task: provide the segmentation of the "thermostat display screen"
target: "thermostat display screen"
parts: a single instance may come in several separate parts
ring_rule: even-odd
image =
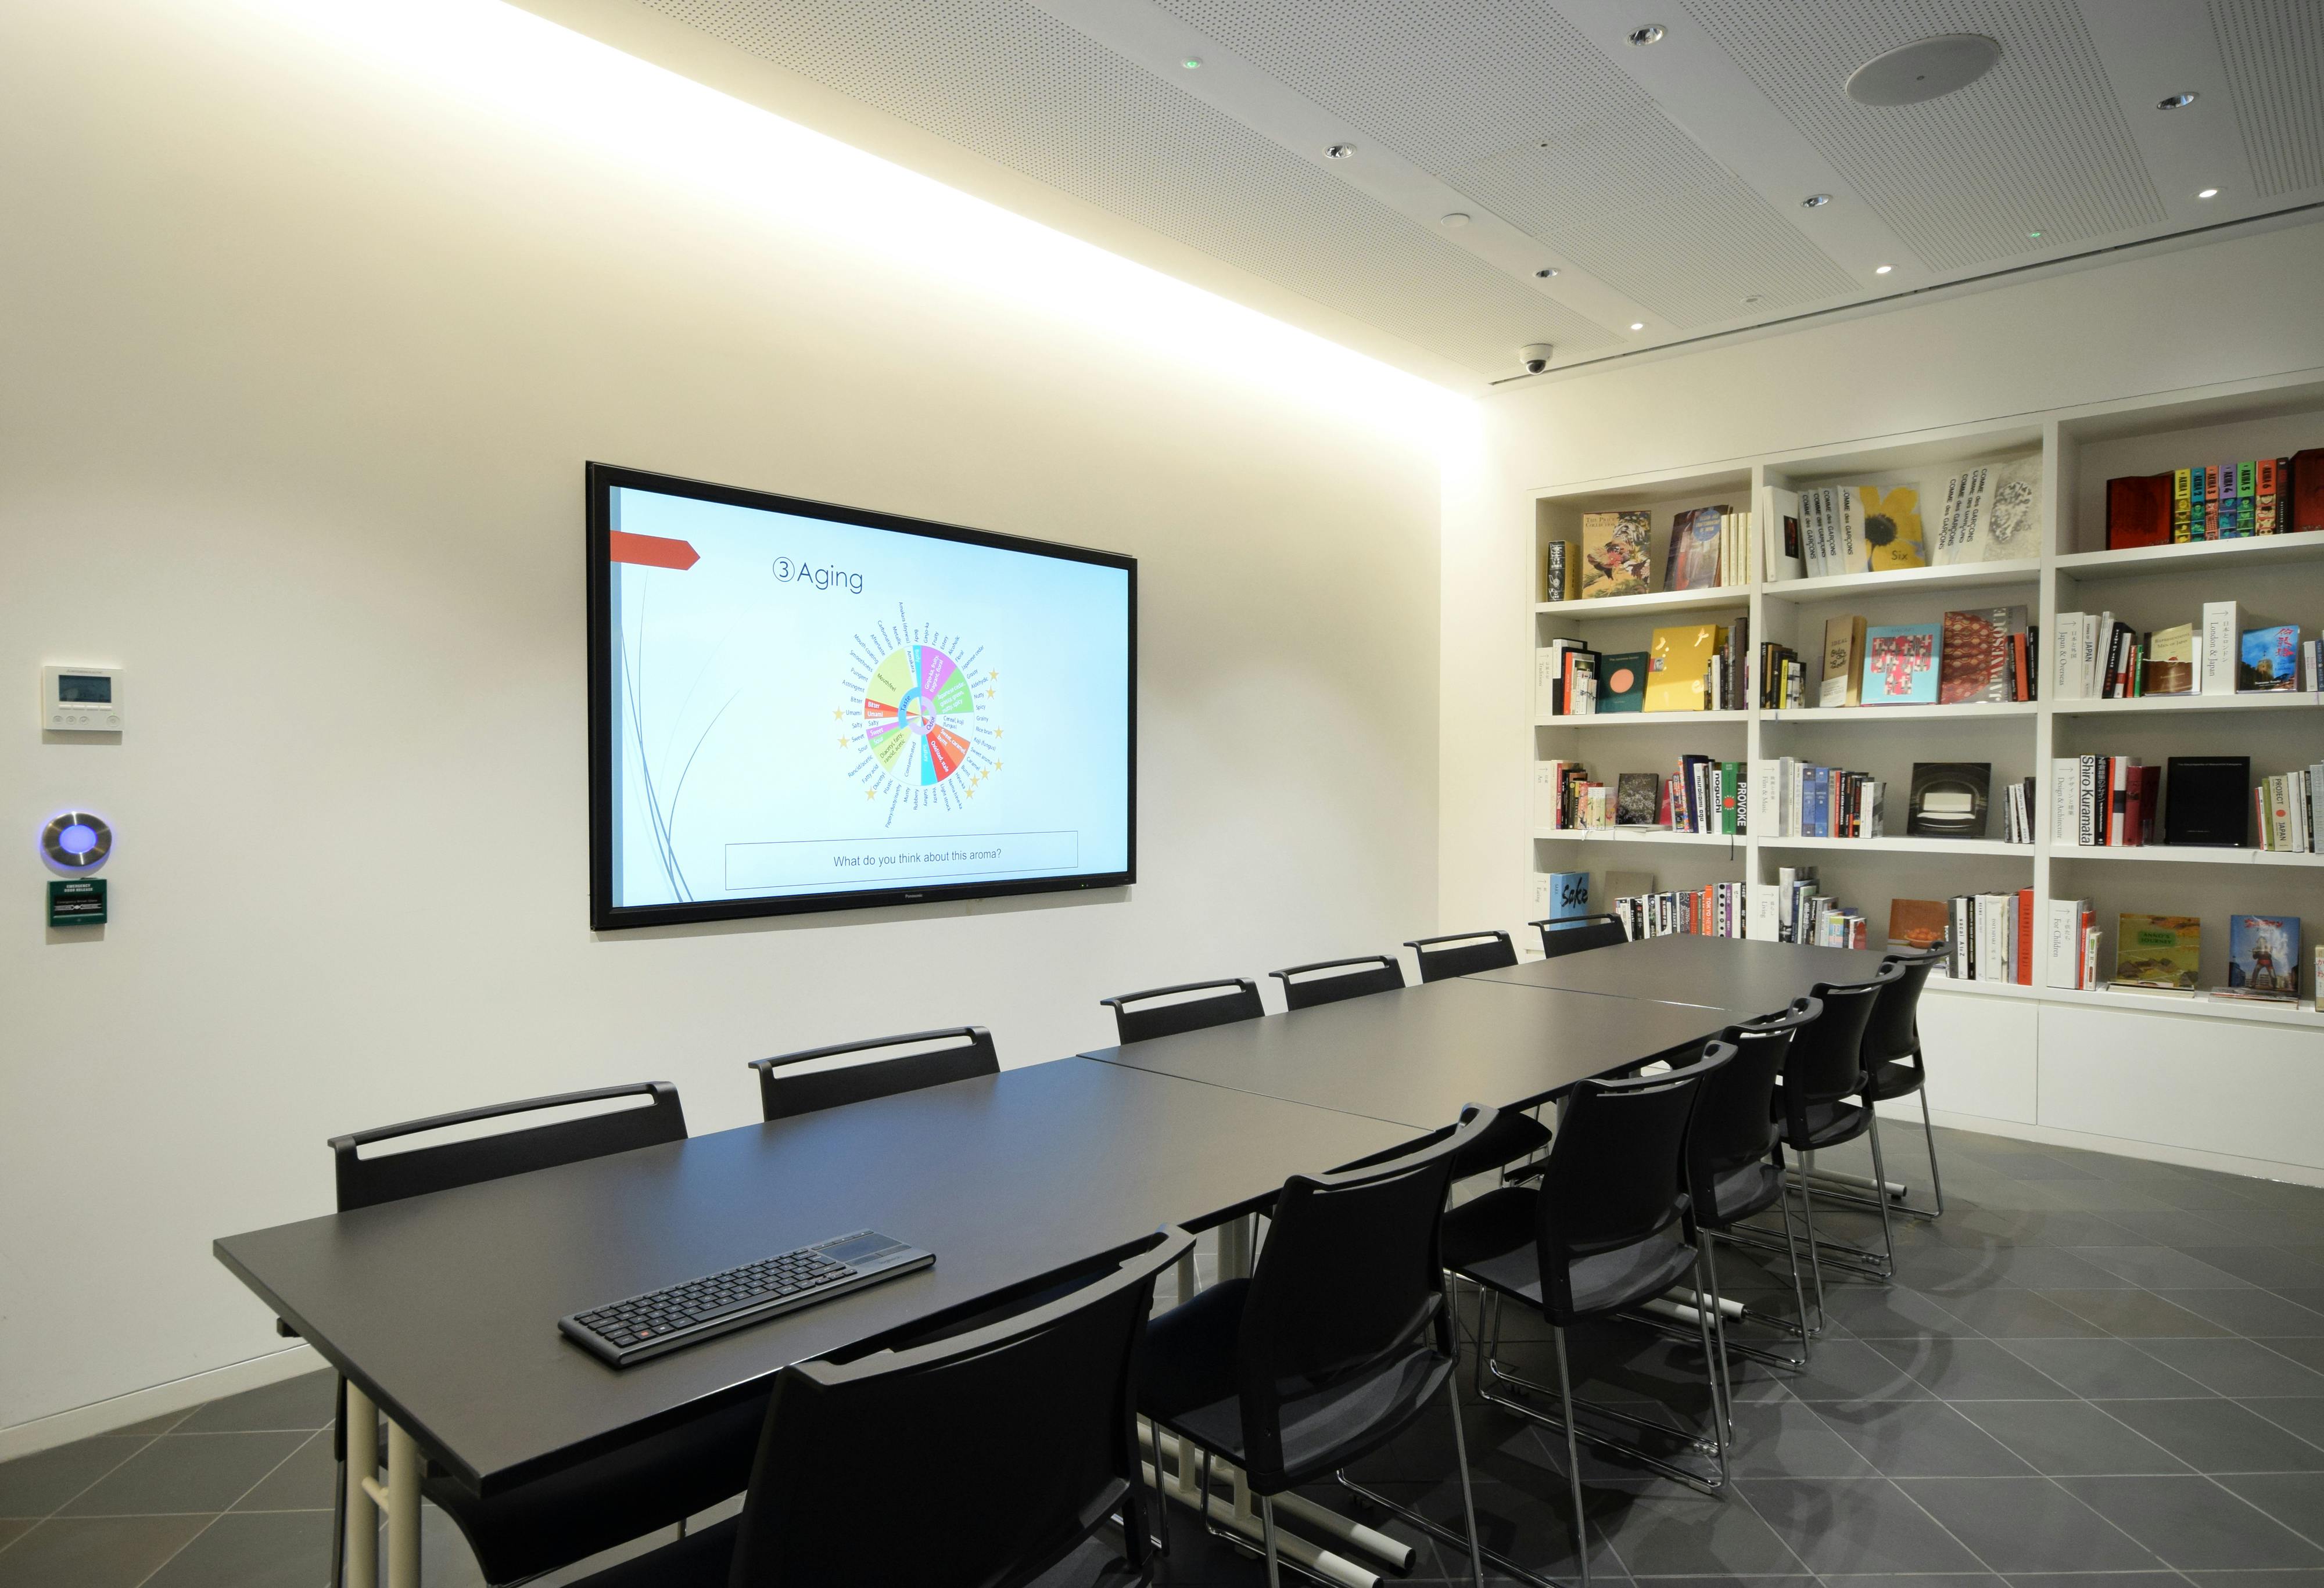
[[[65,703],[88,704],[110,704],[112,700],[112,680],[109,676],[70,674],[60,674],[58,678],[59,699]]]

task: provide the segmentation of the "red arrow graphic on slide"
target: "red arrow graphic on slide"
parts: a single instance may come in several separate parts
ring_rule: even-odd
[[[614,562],[686,571],[698,562],[698,553],[684,540],[614,531],[610,532],[610,559]]]

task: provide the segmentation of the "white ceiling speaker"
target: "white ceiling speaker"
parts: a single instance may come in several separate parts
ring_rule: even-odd
[[[1857,69],[1845,84],[1849,97],[1864,106],[1886,106],[1920,103],[1958,91],[1983,77],[1997,60],[2002,50],[1997,41],[1978,33],[1952,33],[1925,38],[1881,54]]]

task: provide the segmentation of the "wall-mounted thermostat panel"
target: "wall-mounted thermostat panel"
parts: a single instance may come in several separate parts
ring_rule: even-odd
[[[40,719],[42,729],[74,731],[116,732],[124,729],[121,669],[102,667],[51,666],[42,668]]]

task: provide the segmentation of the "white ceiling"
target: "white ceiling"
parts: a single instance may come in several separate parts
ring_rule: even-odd
[[[1490,381],[1513,375],[1520,344],[1554,342],[1560,366],[2324,201],[2324,0],[630,0],[749,55],[814,81]],[[2001,43],[1999,63],[1963,91],[1918,106],[1866,107],[1842,92],[1849,73],[1872,57],[1922,37],[1981,32]],[[1660,42],[1634,48],[1626,36],[1647,22],[1665,28]],[[2190,109],[2163,112],[2155,102],[2182,89],[2200,96]]]

